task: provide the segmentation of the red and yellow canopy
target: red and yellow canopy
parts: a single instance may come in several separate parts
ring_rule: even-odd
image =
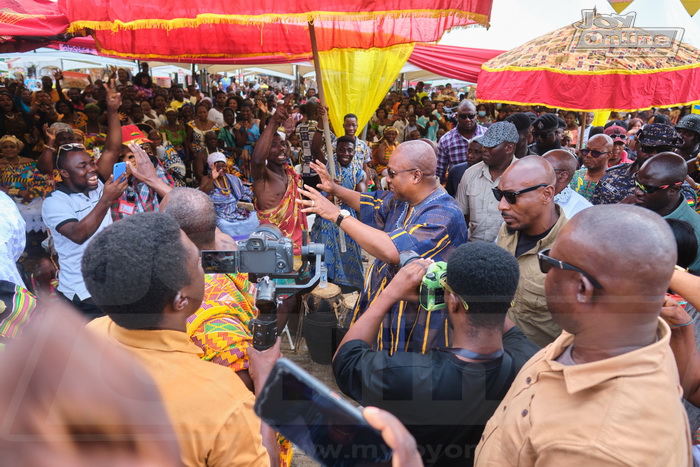
[[[143,59],[241,57],[263,55],[301,56],[311,50],[307,22],[314,21],[319,51],[337,48],[384,48],[407,43],[436,41],[450,28],[475,24],[488,25],[492,0],[390,0],[379,2],[364,0],[335,1],[324,4],[311,0],[260,0],[234,3],[229,0],[155,0],[139,3],[110,0],[59,0],[59,6],[71,22],[68,32],[77,33],[92,31],[100,51],[112,55]]]
[[[623,111],[665,106],[683,105],[700,100],[700,51],[683,43],[676,42],[669,48],[633,48],[583,49],[578,45],[580,30],[571,25],[539,37],[484,63],[478,81],[477,98],[482,101],[511,103],[521,105],[544,105],[548,107],[579,111],[593,111],[600,110]]]

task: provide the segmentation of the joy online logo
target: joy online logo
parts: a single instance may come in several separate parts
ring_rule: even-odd
[[[582,21],[572,25],[577,29],[573,39],[572,49],[617,49],[621,48],[628,49],[643,49],[647,52],[651,49],[670,49],[677,48],[684,34],[684,28],[668,27],[635,27],[636,12],[631,12],[625,15],[610,14],[597,14],[595,10],[582,10]]]

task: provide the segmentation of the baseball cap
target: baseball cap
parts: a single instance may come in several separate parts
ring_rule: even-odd
[[[519,140],[519,134],[517,128],[513,123],[504,121],[500,122],[497,122],[488,127],[487,131],[480,137],[478,142],[483,146],[487,148],[492,148],[504,142],[508,142],[516,144]]]
[[[610,136],[615,144],[620,142],[624,143],[627,139],[627,133],[625,129],[620,126],[614,125],[609,127],[604,130],[604,134]]]

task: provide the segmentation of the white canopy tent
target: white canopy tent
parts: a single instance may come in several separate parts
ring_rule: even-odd
[[[632,12],[636,12],[636,16],[635,27],[668,27],[683,28],[684,32],[682,41],[694,47],[700,48],[700,20],[697,13],[694,21],[690,16],[685,8],[679,0],[634,0],[622,13],[623,15]]]
[[[138,71],[136,63],[132,61],[109,58],[96,55],[76,53],[45,48],[41,48],[30,52],[0,55],[10,69],[17,68],[26,68],[33,66],[39,68],[53,67],[65,70],[85,69],[104,68],[108,66],[114,66],[127,69],[133,72]]]
[[[582,10],[596,8],[598,12],[606,14],[615,12],[607,0],[532,0],[525,2],[518,0],[494,0],[491,17],[491,27],[487,30],[483,28],[470,27],[447,32],[438,43],[444,45],[497,50],[509,50],[546,33],[576,22],[582,19]]]

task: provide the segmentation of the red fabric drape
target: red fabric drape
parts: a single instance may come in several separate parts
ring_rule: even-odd
[[[92,31],[100,51],[108,55],[145,59],[183,58],[187,59],[245,57],[257,55],[283,55],[297,60],[311,50],[307,23],[314,21],[319,51],[335,48],[382,48],[404,43],[437,41],[448,29],[477,23],[487,25],[493,0],[386,0],[379,3],[368,0],[349,0],[320,3],[316,0],[259,0],[234,4],[227,0],[200,0],[193,2],[178,0],[153,0],[137,4],[120,0],[59,0],[58,5],[71,22],[68,32]]]
[[[0,0],[0,35],[5,36],[49,36],[64,33],[69,24],[68,18],[59,10],[56,3],[49,0]]]
[[[445,77],[476,83],[482,64],[500,54],[504,51],[482,49],[466,48],[441,45],[416,45],[408,62],[423,69]]]

